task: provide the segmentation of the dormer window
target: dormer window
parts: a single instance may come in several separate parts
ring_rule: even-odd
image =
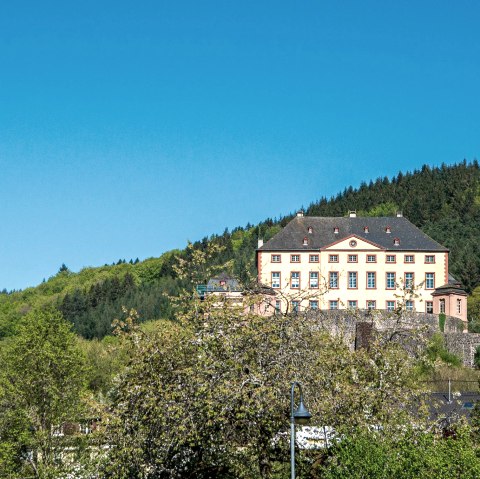
[[[391,228],[392,227],[388,226],[385,228],[385,232],[388,234],[392,233],[391,232]]]
[[[313,233],[313,229],[310,225],[308,228],[308,233],[311,234]]]
[[[303,241],[303,245],[306,246],[308,245],[308,238],[306,237],[304,237]]]
[[[339,232],[339,227],[334,227],[334,234],[338,234]]]
[[[364,226],[364,233],[369,233],[369,229],[368,226]]]
[[[400,244],[400,239],[398,238],[394,238],[394,244],[395,246],[399,246]]]

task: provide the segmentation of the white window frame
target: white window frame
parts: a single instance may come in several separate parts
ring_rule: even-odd
[[[290,275],[290,288],[293,289],[300,289],[300,272],[296,271],[292,271]]]
[[[391,290],[396,288],[396,273],[394,272],[387,272],[386,275],[386,289],[387,289]],[[393,276],[393,284],[394,285],[390,286],[392,279],[392,274]]]
[[[281,273],[279,272],[272,272],[271,275],[271,280],[272,288],[277,289],[279,289],[281,286]],[[278,278],[278,283],[274,280],[277,280]]]
[[[330,300],[329,303],[329,310],[337,310],[339,309],[338,304],[339,303],[338,300]]]
[[[339,287],[339,273],[336,271],[330,271],[329,274],[329,288],[332,289],[338,289]],[[334,283],[333,285],[331,284]],[[332,280],[333,278],[333,282]]]
[[[358,301],[356,300],[349,300],[347,304],[348,304],[348,309],[352,309],[353,310],[358,309]]]
[[[441,298],[439,301],[439,307],[440,313],[445,313],[446,309],[446,306],[445,299]]]
[[[426,304],[426,309],[425,309],[427,314],[433,314],[433,301],[426,301],[425,306]],[[430,312],[429,310],[430,308]]]
[[[395,301],[393,300],[387,300],[386,303],[386,310],[390,312],[394,311],[395,309]]]

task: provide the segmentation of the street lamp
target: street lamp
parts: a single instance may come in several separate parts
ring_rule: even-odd
[[[291,382],[291,440],[290,444],[291,460],[291,479],[295,479],[295,423],[302,425],[307,424],[311,417],[311,415],[305,406],[303,402],[303,393],[302,388],[300,383],[296,382]],[[294,408],[294,392],[295,386],[298,386],[300,393],[300,399],[298,407],[295,411]]]

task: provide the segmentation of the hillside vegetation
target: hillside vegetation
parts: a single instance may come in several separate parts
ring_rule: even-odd
[[[246,284],[255,278],[255,251],[259,236],[267,240],[285,226],[292,216],[288,215],[278,219],[269,218],[257,225],[246,225],[197,241],[189,248],[167,252],[158,258],[152,258],[139,262],[121,260],[114,265],[83,269],[77,274],[62,266],[57,274],[36,287],[14,292],[3,291],[0,295],[0,338],[14,335],[20,319],[33,310],[46,305],[53,305],[72,323],[75,331],[86,338],[101,338],[111,332],[111,322],[121,313],[121,306],[137,309],[142,320],[171,319],[172,313],[168,297],[177,293],[186,284],[177,275],[174,267],[177,255],[186,259],[196,250],[205,250],[210,243],[219,246],[218,253],[209,259],[210,267],[230,271]],[[342,216],[355,209],[359,216],[389,216],[400,210],[412,222],[433,238],[450,249],[450,272],[463,283],[470,295],[469,304],[472,330],[476,330],[480,316],[480,184],[480,168],[476,160],[471,163],[463,162],[457,165],[436,167],[423,166],[420,170],[361,184],[359,188],[350,187],[330,199],[324,197],[306,208],[306,215],[327,216]]]

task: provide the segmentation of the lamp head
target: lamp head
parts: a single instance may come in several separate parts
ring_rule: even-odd
[[[300,402],[298,408],[294,411],[293,415],[294,419],[297,424],[303,425],[307,424],[312,416],[309,412],[305,406],[303,402],[303,398],[300,398]]]

